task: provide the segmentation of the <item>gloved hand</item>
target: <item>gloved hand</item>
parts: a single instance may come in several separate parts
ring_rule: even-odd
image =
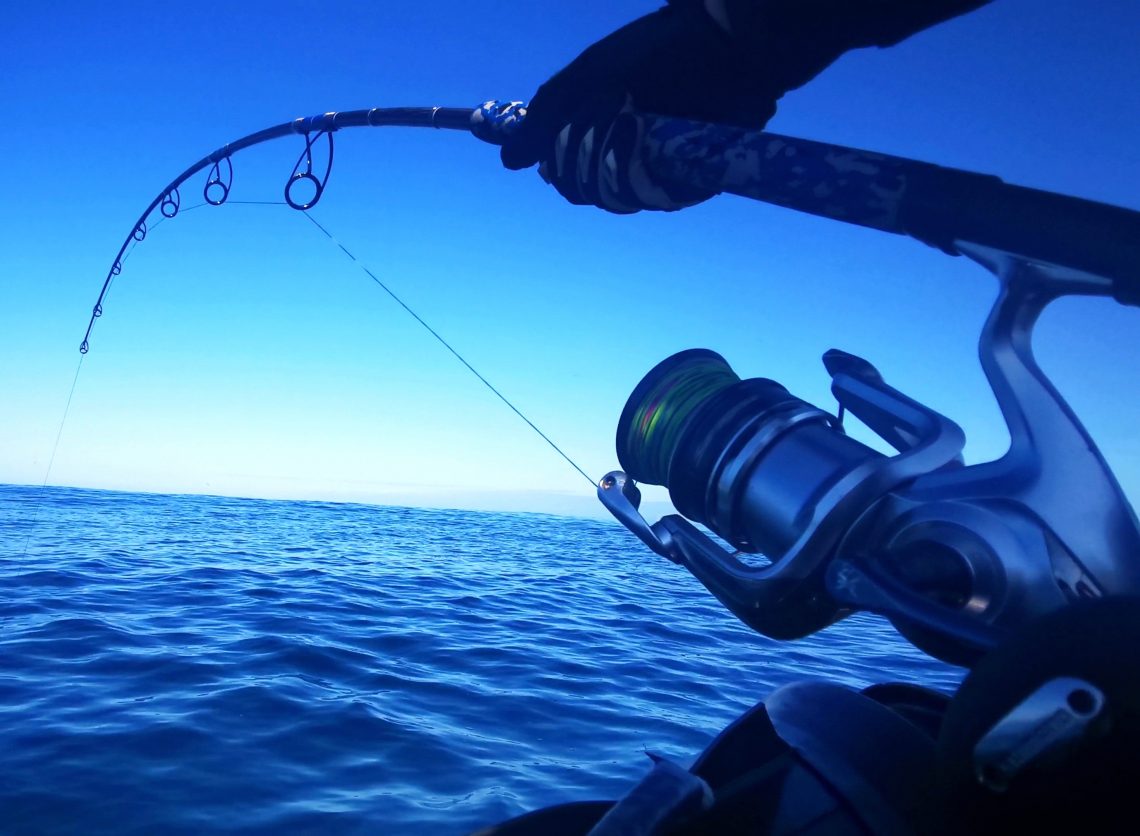
[[[529,104],[521,128],[502,146],[501,157],[505,167],[518,170],[540,162],[539,173],[573,204],[593,204],[619,214],[645,209],[674,210],[713,196],[687,187],[655,183],[636,159],[643,123],[628,113],[647,113],[760,128],[773,116],[777,94],[759,77],[747,51],[741,50],[705,10],[701,0],[678,0],[673,4],[630,23],[585,50],[577,59],[541,86]]]

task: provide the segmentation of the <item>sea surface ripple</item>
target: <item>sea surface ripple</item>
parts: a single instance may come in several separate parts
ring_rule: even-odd
[[[950,690],[960,673],[913,650],[882,621],[858,616],[798,643],[775,643],[741,625],[686,572],[649,552],[615,523],[549,516],[0,486],[0,825],[5,833],[259,833],[462,833],[540,806],[568,800],[617,797],[645,772],[647,750],[689,763],[723,726],[781,684],[812,677],[860,686],[879,681],[919,682]]]

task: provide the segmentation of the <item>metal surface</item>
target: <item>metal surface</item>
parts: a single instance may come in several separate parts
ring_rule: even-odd
[[[1081,679],[1061,677],[1050,681],[1028,696],[997,722],[974,747],[973,762],[975,776],[979,783],[995,792],[1005,792],[1020,773],[1061,758],[1086,739],[1097,734],[1106,703],[1105,695],[1093,685]]]
[[[823,628],[855,608],[887,615],[906,638],[931,655],[967,667],[1016,626],[1082,598],[1140,594],[1140,522],[1096,445],[1034,359],[1031,334],[1042,311],[1052,301],[1066,295],[1109,296],[1115,287],[1109,278],[960,241],[954,246],[996,274],[1002,287],[979,341],[980,360],[1010,429],[1011,448],[1000,460],[964,467],[959,456],[965,439],[956,424],[888,386],[874,367],[860,358],[833,351],[824,357],[841,408],[857,417],[900,452],[897,456],[862,462],[832,481],[821,482],[818,502],[791,477],[783,482],[766,473],[758,488],[759,471],[729,464],[716,472],[734,474],[733,484],[710,484],[722,512],[709,522],[715,531],[731,540],[726,513],[766,520],[765,503],[786,499],[799,503],[794,517],[804,523],[799,538],[784,553],[770,554],[771,566],[747,566],[682,518],[668,516],[651,527],[637,514],[637,535],[685,566],[732,612],[760,633],[776,638],[795,638]]]
[[[612,471],[599,481],[597,490],[598,496],[605,507],[628,529],[653,551],[677,563],[677,558],[670,547],[650,525],[639,512],[641,494],[634,481],[621,471]]]
[[[902,538],[946,541],[946,525],[968,529],[977,540],[975,547],[957,546],[973,577],[974,587],[969,615],[980,622],[1008,628],[1081,598],[1140,593],[1140,522],[1092,438],[1032,356],[1032,334],[1041,312],[1051,301],[1065,295],[1105,295],[1105,279],[1027,260],[994,250],[962,244],[963,251],[998,274],[1003,286],[983,331],[979,347],[982,366],[1008,425],[1011,441],[1007,454],[995,461],[923,476],[895,497],[879,539],[886,549]]]

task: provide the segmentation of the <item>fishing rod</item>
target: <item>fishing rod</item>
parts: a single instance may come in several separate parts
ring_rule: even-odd
[[[335,132],[345,128],[393,126],[467,130],[489,141],[506,134],[525,111],[521,104],[489,102],[474,110],[467,108],[424,107],[377,108],[325,113],[296,119],[258,131],[227,144],[207,155],[181,173],[155,197],[138,218],[113,260],[95,304],[79,350],[83,355],[89,351],[89,341],[96,319],[102,316],[104,300],[114,278],[121,273],[124,257],[129,247],[145,240],[151,215],[158,210],[163,219],[173,219],[181,209],[181,187],[199,172],[209,169],[202,191],[204,202],[217,207],[227,202],[234,181],[233,155],[242,150],[283,137],[303,136],[304,148],[284,187],[284,202],[295,210],[308,211],[320,201],[332,170]],[[323,138],[327,146],[327,162],[323,174],[314,173],[313,147]],[[300,197],[300,188],[311,188],[312,196]]]
[[[1095,443],[1032,357],[1031,332],[1045,305],[1066,295],[1111,296],[1123,304],[1140,305],[1140,212],[1008,183],[994,176],[763,131],[659,116],[626,114],[618,118],[642,120],[642,160],[655,177],[709,191],[735,194],[815,215],[909,237],[978,262],[998,276],[1003,288],[982,334],[978,353],[1013,438],[1009,452],[998,461],[963,467],[964,434],[955,423],[890,387],[868,361],[834,349],[823,357],[839,407],[837,416],[803,402],[772,381],[740,381],[724,359],[707,351],[681,352],[650,372],[630,397],[618,428],[618,457],[623,466],[596,483],[601,502],[651,549],[685,566],[734,613],[759,632],[781,639],[808,635],[859,608],[885,614],[911,642],[938,658],[965,665],[996,644],[1006,629],[1077,596],[1140,592],[1140,524]],[[165,187],[142,213],[111,264],[79,350],[86,354],[92,329],[129,245],[143,241],[152,212],[172,219],[180,209],[180,187],[198,172],[208,170],[202,196],[212,206],[226,202],[233,183],[233,154],[286,135],[303,137],[304,147],[285,185],[285,203],[304,212],[319,202],[332,172],[333,133],[349,127],[409,126],[461,130],[500,145],[527,115],[524,103],[489,101],[476,108],[375,108],[298,118],[233,141],[201,159]],[[651,524],[640,516],[637,481],[666,486],[682,515],[705,525],[738,549],[728,553],[679,515]],[[899,452],[888,458],[845,436],[842,424],[852,413]],[[765,568],[743,564],[736,554],[759,550],[772,561]],[[313,148],[323,140],[329,148],[324,171],[314,165]]]
[[[1140,305],[1140,213],[1121,207],[1007,183],[995,176],[945,167],[906,158],[744,128],[663,117],[649,117],[642,152],[644,164],[659,179],[716,192],[731,193],[810,214],[917,239],[953,255],[967,254],[957,243],[1000,250],[1018,258],[1048,263],[1100,277],[1107,293],[1125,305]]]
[[[807,636],[861,609],[885,616],[903,637],[928,655],[970,668],[1026,624],[1079,607],[1086,599],[1140,597],[1140,522],[1095,442],[1032,356],[1033,329],[1046,306],[1064,296],[1099,296],[1140,307],[1140,212],[1003,182],[1000,178],[878,153],[759,131],[666,117],[625,115],[641,122],[641,160],[655,178],[716,193],[727,192],[835,220],[909,237],[980,264],[998,278],[1001,288],[978,341],[981,364],[1010,432],[1010,450],[996,461],[964,464],[965,433],[954,421],[891,387],[870,361],[832,348],[822,357],[838,407],[835,414],[802,400],[771,379],[741,379],[723,357],[705,349],[685,350],[657,364],[632,391],[617,425],[617,456],[621,467],[596,482],[603,505],[651,550],[684,567],[746,625],[777,640]],[[483,141],[500,145],[527,115],[520,102],[488,102],[478,108],[380,108],[300,118],[244,137],[206,156],[165,187],[138,219],[112,262],[81,344],[81,354],[129,246],[143,240],[153,211],[172,219],[180,210],[180,186],[206,169],[205,203],[219,206],[229,198],[234,153],[283,136],[302,136],[305,146],[285,185],[285,203],[304,212],[320,201],[332,170],[333,134],[342,128],[393,125],[467,130]],[[977,784],[999,793],[1023,773],[1102,734],[1118,694],[1100,670],[1078,676],[1068,669],[1028,695],[1019,693],[966,756]],[[818,690],[776,694],[765,715],[798,741],[796,749],[824,775],[838,762],[840,779],[848,768],[815,725],[828,726],[841,747],[850,740],[851,696]],[[640,482],[665,486],[678,512],[650,524],[640,513]],[[844,433],[844,416],[851,413],[896,451],[886,456]],[[323,140],[329,151],[323,173],[314,165],[313,146]],[[872,723],[859,750],[881,745]],[[912,689],[906,696],[929,704],[932,694]],[[693,524],[701,524],[735,549],[728,550]]]
[[[911,237],[957,255],[956,240],[991,247],[1106,277],[1108,292],[1124,304],[1140,305],[1140,214],[1119,207],[1004,183],[998,178],[888,155],[767,132],[668,117],[622,115],[646,121],[643,156],[646,166],[659,179],[691,185],[711,192],[735,194],[807,213]],[[468,131],[483,141],[500,145],[526,116],[523,102],[488,101],[477,108],[433,107],[377,108],[327,113],[294,119],[228,143],[199,160],[164,187],[138,218],[113,259],[92,312],[79,352],[86,354],[95,320],[102,316],[104,300],[130,246],[145,240],[151,216],[157,208],[163,219],[173,219],[181,209],[181,187],[197,173],[209,169],[202,191],[205,203],[218,207],[228,201],[234,177],[232,157],[240,151],[281,137],[302,136],[305,145],[283,189],[286,204],[303,212],[319,203],[333,168],[333,133],[346,128],[397,126]],[[314,169],[313,148],[323,139],[327,147],[327,164],[319,175]],[[301,189],[311,189],[311,196],[301,197]]]

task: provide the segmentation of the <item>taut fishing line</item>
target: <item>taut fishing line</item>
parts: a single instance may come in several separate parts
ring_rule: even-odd
[[[30,543],[43,503],[43,499],[60,443],[65,425],[68,417],[85,357],[81,355],[76,367],[74,376],[50,454],[44,477],[39,488],[33,507],[33,514],[28,526],[28,531],[20,558],[26,557],[30,547]]]
[[[497,388],[491,383],[462,356],[458,351],[416,312],[411,308],[386,284],[380,279],[343,244],[309,213],[303,215],[368,276],[377,285],[421,325],[444,347],[512,411],[532,429],[560,456],[576,470],[594,487],[596,482]]]
[[[34,504],[34,509],[20,557],[26,557],[30,546],[31,538],[43,504],[43,499],[60,445],[87,352],[82,350],[80,355],[48,460],[44,476],[39,486]],[[148,230],[152,232],[179,212],[185,213],[210,205],[220,205],[207,200],[184,208],[178,207],[179,199],[176,194],[169,199],[176,209],[169,215],[166,208],[161,208],[162,214]],[[119,275],[122,266],[128,259],[142,239],[132,235],[131,245],[126,248],[117,262],[119,268],[109,278],[100,297],[101,301],[105,301],[115,276]],[[234,205],[287,205],[285,201],[247,200],[231,200],[227,203]]]
[[[283,205],[304,212],[307,219],[474,375],[484,385],[593,487],[596,482],[530,419],[428,323],[307,211],[320,201],[332,171],[334,155],[333,133],[341,128],[391,125],[469,130],[482,140],[498,145],[526,113],[520,102],[489,102],[474,110],[458,108],[377,108],[339,113],[333,112],[294,120],[252,134],[212,152],[182,173],[156,196],[133,225],[112,263],[95,304],[79,350],[86,356],[95,321],[101,317],[111,286],[131,253],[154,229],[183,212],[222,204]],[[233,153],[252,146],[289,134],[303,134],[304,146],[284,186],[284,201],[230,200],[234,177]],[[41,497],[47,486],[82,367],[81,355],[40,491]],[[183,208],[180,188],[193,176],[205,169],[207,173],[200,203]],[[314,147],[324,138],[327,158],[322,174],[314,164]],[[312,194],[304,198],[294,191],[312,189]],[[24,550],[26,554],[30,541],[30,532]],[[151,221],[156,209],[159,216]]]

